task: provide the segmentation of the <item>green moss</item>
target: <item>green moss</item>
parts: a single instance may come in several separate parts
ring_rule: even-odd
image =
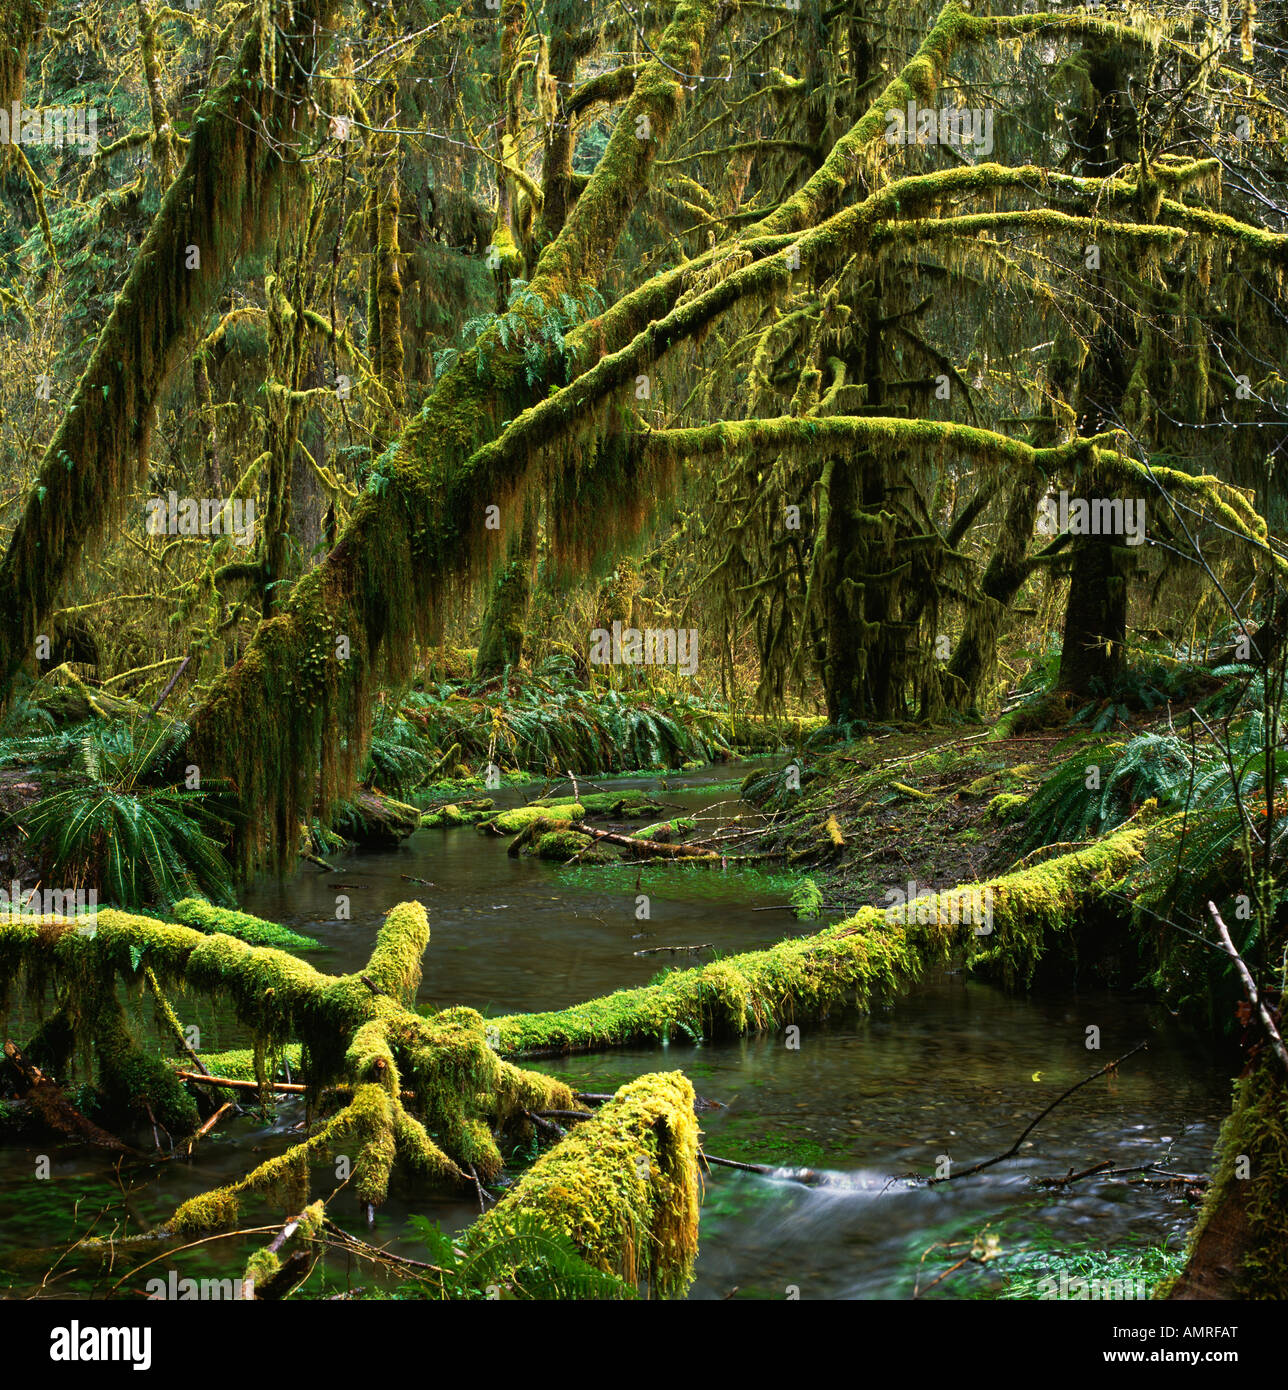
[[[530,554],[535,537],[526,526],[516,537],[517,547],[527,553],[514,553],[497,578],[482,624],[474,675],[479,678],[498,676],[508,667],[517,667],[522,656],[525,630],[531,594],[531,576],[533,561]]]
[[[502,1201],[469,1231],[464,1245],[469,1258],[514,1238],[525,1219],[570,1238],[586,1262],[663,1297],[681,1296],[691,1283],[698,1236],[698,1133],[691,1082],[679,1072],[642,1076],[624,1087],[591,1118],[577,1126],[557,1148],[543,1156]],[[521,1284],[524,1277],[523,1255],[517,1253],[508,1275]]]
[[[153,1119],[174,1136],[192,1133],[200,1122],[196,1104],[172,1070],[163,1061],[142,1051],[131,1033],[114,989],[100,989],[87,1003],[84,1027],[92,1039],[99,1088],[108,1109],[137,1122]]]
[[[407,902],[390,909],[378,934],[376,946],[365,972],[379,988],[409,1007],[421,980],[422,959],[429,943],[430,934],[426,910],[421,902]]]
[[[986,813],[989,818],[1000,823],[1006,823],[1023,818],[1027,804],[1030,799],[1028,794],[1003,792],[990,799]]]
[[[254,1252],[247,1261],[243,1278],[257,1288],[266,1285],[281,1271],[281,1258],[275,1253],[264,1248]]]
[[[597,846],[593,838],[587,835],[569,830],[542,833],[535,842],[535,855],[540,859],[564,863],[576,856],[579,863],[608,863],[615,857],[607,849]]]
[[[830,1011],[852,1002],[865,1009],[879,992],[902,989],[917,979],[926,965],[947,960],[955,952],[973,964],[992,966],[1008,978],[1029,979],[1050,933],[1069,931],[1081,910],[1137,862],[1145,831],[1132,825],[1087,848],[1005,876],[941,893],[908,909],[889,911],[869,906],[848,920],[810,937],[784,941],[767,950],[730,957],[700,968],[670,972],[663,983],[621,991],[556,1012],[515,1015],[494,1019],[503,1051],[514,1054],[594,1048],[678,1037],[724,1036],[827,1017]],[[974,915],[986,904],[991,932],[977,936]]]
[[[5,694],[75,569],[86,544],[119,518],[138,476],[161,394],[193,330],[216,305],[233,267],[272,227],[282,183],[298,174],[300,166],[276,151],[299,136],[299,106],[313,75],[308,51],[315,26],[329,28],[336,10],[334,0],[310,0],[297,11],[298,27],[276,25],[268,8],[255,16],[227,79],[208,96],[194,116],[184,167],[169,185],[144,244],[102,330],[73,397],[45,451],[40,472],[0,564],[0,587],[7,597],[0,620],[0,682]],[[185,246],[201,246],[201,274],[185,267]],[[264,74],[265,58],[275,67],[276,79]]]
[[[486,799],[479,804],[463,808],[453,802],[424,813],[420,821],[421,828],[449,828],[475,824],[490,818],[493,804],[491,799]]]
[[[635,838],[650,841],[669,842],[696,829],[696,820],[691,817],[678,817],[671,820],[644,827],[635,832]]]
[[[175,903],[170,914],[179,922],[208,934],[219,932],[235,937],[252,945],[273,947],[284,950],[299,951],[320,949],[319,942],[314,938],[300,934],[277,924],[234,910],[219,908],[202,899],[188,898]]]
[[[227,1051],[201,1054],[203,1062],[211,1075],[236,1080],[257,1080],[254,1049],[233,1049]],[[277,1079],[279,1072],[284,1077],[282,1066],[289,1068],[292,1077],[298,1080],[302,1074],[302,1050],[300,1044],[283,1045],[277,1056],[279,1067],[270,1079]]]
[[[499,834],[517,834],[538,820],[566,821],[583,819],[584,806],[576,801],[565,804],[545,807],[530,805],[501,812],[480,823],[485,828]]]
[[[1237,1297],[1282,1300],[1288,1297],[1288,1110],[1283,1073],[1272,1055],[1265,1048],[1246,1074],[1235,1081],[1233,1109],[1224,1122],[1217,1146],[1214,1176],[1187,1248],[1187,1265],[1174,1284],[1155,1293],[1163,1297],[1188,1281],[1192,1267],[1209,1286],[1198,1290],[1199,1297]],[[1214,1281],[1228,1281],[1223,1288],[1212,1288]]]
[[[431,1182],[465,1187],[471,1163],[485,1182],[499,1174],[503,1162],[494,1136],[511,1126],[527,1130],[527,1109],[575,1109],[578,1103],[564,1083],[519,1069],[497,1056],[489,1027],[474,1009],[449,1009],[425,1018],[411,1011],[430,934],[424,905],[408,901],[389,910],[365,969],[352,975],[328,976],[287,952],[114,910],[102,910],[93,929],[25,915],[0,919],[0,982],[20,982],[28,998],[39,1001],[51,986],[65,1002],[65,1025],[79,1039],[93,1037],[101,1089],[110,1102],[146,1115],[148,1109],[173,1133],[194,1129],[197,1111],[173,1064],[143,1054],[131,1038],[111,984],[115,976],[135,985],[146,977],[163,1007],[161,984],[199,990],[227,1003],[254,1035],[253,1048],[209,1055],[204,1062],[213,1075],[267,1082],[288,1060],[294,1077],[307,1082],[313,1104],[347,1091],[350,1099],[303,1143],[221,1188],[186,1201],[166,1228],[183,1235],[235,1223],[247,1196],[276,1200],[287,1213],[299,1212],[308,1196],[308,1165],[340,1152],[353,1160],[351,1189],[363,1203],[382,1203],[396,1169],[409,1184]],[[403,1104],[407,1093],[416,1099],[414,1116]]]

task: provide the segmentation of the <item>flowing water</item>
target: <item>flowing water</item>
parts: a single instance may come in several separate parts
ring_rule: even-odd
[[[1108,1159],[1125,1168],[1159,1159],[1180,1172],[1203,1172],[1229,1096],[1228,1072],[1211,1053],[1171,1025],[1165,1012],[1129,996],[1087,992],[1025,997],[945,971],[872,1012],[802,1029],[797,1048],[783,1032],[728,1042],[618,1050],[533,1063],[589,1091],[604,1092],[645,1071],[682,1069],[703,1097],[721,1105],[701,1113],[705,1149],[721,1157],[775,1165],[775,1177],[716,1168],[706,1177],[695,1297],[908,1297],[922,1256],[936,1242],[969,1240],[987,1225],[1008,1249],[1035,1243],[1111,1247],[1180,1241],[1194,1215],[1183,1199],[1162,1191],[1089,1178],[1055,1194],[1030,1186],[1031,1176],[1057,1176]],[[364,965],[383,914],[396,902],[419,897],[430,910],[431,937],[420,1000],[438,1006],[465,1004],[491,1014],[559,1008],[622,987],[643,984],[668,965],[708,961],[712,953],[634,955],[639,949],[706,944],[727,955],[815,929],[781,908],[785,890],[751,874],[694,869],[580,871],[506,855],[506,842],[465,829],[420,831],[395,851],[338,858],[334,875],[308,866],[287,883],[265,885],[243,895],[243,909],[316,936],[327,949],[309,957],[324,971],[341,973]],[[236,1175],[296,1140],[301,1107],[287,1105],[269,1127],[247,1117],[201,1145],[194,1161],[163,1164],[122,1193],[99,1156],[79,1150],[53,1155],[49,1180],[32,1182],[35,1148],[0,1148],[0,1268],[17,1271],[0,1285],[30,1286],[55,1258],[20,1259],[15,1252],[67,1242],[96,1221],[101,1233],[125,1220],[135,1230],[162,1218],[178,1201]],[[1017,1157],[981,1175],[930,1187],[907,1180],[933,1175],[943,1155],[959,1168],[1003,1152],[1055,1095],[1146,1037],[1151,1043],[1115,1076],[1083,1087],[1040,1124]],[[407,1217],[416,1209],[454,1230],[478,1213],[455,1199],[407,1204],[392,1199],[364,1232],[353,1211],[335,1213],[367,1237],[424,1257]],[[742,773],[732,766],[660,784],[649,777],[612,783],[651,789],[673,815],[721,804],[720,816],[743,810],[710,783]],[[200,1019],[206,1051],[241,1044],[244,1037],[218,1013]],[[185,1258],[184,1275],[229,1273],[215,1249]],[[972,1268],[936,1287],[931,1296],[957,1296],[986,1275]],[[47,1291],[84,1292],[86,1283],[55,1272]],[[928,1255],[923,1283],[958,1256]],[[800,1166],[822,1171],[824,1180],[806,1186],[790,1176]],[[1100,1029],[1100,1051],[1085,1047],[1091,1025]],[[122,1291],[143,1289],[143,1274],[128,1277]],[[649,898],[648,920],[638,917],[638,894]],[[502,805],[536,794],[498,793]]]

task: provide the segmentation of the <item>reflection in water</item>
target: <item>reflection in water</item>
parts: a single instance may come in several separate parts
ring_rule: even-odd
[[[1029,1176],[1057,1176],[1107,1158],[1124,1167],[1159,1159],[1187,1173],[1205,1170],[1228,1097],[1228,1075],[1202,1048],[1172,1028],[1163,1011],[1105,993],[1026,998],[943,973],[876,1013],[803,1030],[796,1048],[783,1032],[725,1043],[628,1050],[535,1063],[597,1093],[648,1070],[683,1069],[716,1108],[702,1111],[705,1147],[718,1156],[780,1166],[773,1178],[716,1168],[707,1176],[695,1296],[859,1298],[908,1297],[922,1254],[937,1241],[968,1239],[989,1222],[1009,1249],[1037,1238],[1100,1246],[1179,1240],[1194,1215],[1183,1202],[1162,1192],[1089,1179],[1057,1194],[1031,1188]],[[812,929],[783,911],[754,911],[783,900],[703,869],[668,889],[649,884],[650,920],[636,920],[635,884],[568,883],[557,866],[506,856],[505,842],[462,830],[420,832],[396,852],[339,859],[333,876],[308,866],[289,883],[263,885],[244,897],[245,910],[306,931],[331,949],[312,958],[323,971],[349,971],[366,963],[376,929],[390,905],[416,895],[429,907],[432,937],[420,999],[433,1005],[467,1004],[487,1012],[558,1008],[618,988],[646,983],[671,956],[634,956],[643,947],[711,942],[728,954]],[[0,1253],[71,1239],[93,1212],[121,1198],[97,1156],[69,1151],[57,1159],[49,1183],[31,1183],[33,1150],[0,1150],[0,1201],[6,1211]],[[170,1162],[141,1181],[127,1203],[134,1230],[162,1217],[187,1196],[223,1181],[294,1141],[302,1109],[287,1105],[269,1129],[247,1118],[201,1146],[194,1163]],[[1151,1044],[1115,1077],[1082,1088],[1042,1123],[1016,1159],[959,1182],[924,1186],[943,1159],[960,1168],[1002,1152],[1055,1095],[1147,1036]],[[390,1201],[367,1236],[423,1256],[406,1219],[413,1209],[457,1229],[477,1213],[456,1200]],[[729,798],[698,786],[657,793],[677,814]],[[244,1041],[235,1027],[217,1016],[202,1019],[207,1050]],[[228,1273],[217,1253],[185,1256],[185,1274]],[[933,1296],[959,1296],[979,1274],[971,1269],[936,1289]],[[805,1186],[791,1178],[802,1166],[823,1171],[826,1180]],[[361,1232],[355,1212],[340,1199],[334,1214]],[[1089,1023],[1101,1028],[1101,1051],[1084,1048]],[[352,920],[336,921],[336,895],[349,897]],[[335,1185],[319,1169],[316,1191]]]

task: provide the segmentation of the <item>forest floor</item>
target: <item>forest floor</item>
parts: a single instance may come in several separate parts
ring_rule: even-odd
[[[801,761],[799,792],[792,790],[782,767],[751,774],[743,784],[743,794],[767,815],[764,829],[743,847],[750,853],[781,853],[789,864],[810,869],[829,902],[843,901],[848,906],[883,903],[891,886],[940,891],[1007,869],[1018,859],[1027,800],[1047,776],[1094,736],[1084,729],[1007,735],[997,726],[965,733],[938,728],[909,727],[828,749]],[[1144,723],[1123,731],[1128,736],[1145,727]]]

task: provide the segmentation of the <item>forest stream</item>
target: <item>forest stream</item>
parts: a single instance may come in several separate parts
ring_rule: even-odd
[[[1122,1168],[1159,1161],[1167,1171],[1204,1172],[1229,1098],[1228,1067],[1158,1005],[1109,991],[1010,992],[962,974],[938,970],[897,1000],[802,1029],[797,1050],[778,1031],[733,1040],[620,1049],[531,1062],[585,1092],[609,1093],[638,1074],[679,1068],[710,1107],[699,1113],[707,1153],[774,1168],[770,1176],[715,1167],[706,1176],[693,1298],[902,1298],[911,1295],[923,1255],[925,1286],[945,1264],[932,1247],[994,1232],[1009,1255],[1031,1247],[1116,1251],[1182,1245],[1195,1213],[1175,1191],[1090,1178],[1056,1192],[1031,1185],[1109,1159]],[[395,850],[334,856],[332,875],[307,865],[288,880],[266,882],[242,895],[242,909],[313,936],[325,948],[307,957],[328,973],[361,970],[386,911],[415,895],[429,908],[431,940],[417,1002],[439,1008],[463,1003],[488,1015],[562,1008],[618,988],[643,985],[672,962],[682,967],[818,930],[783,908],[783,897],[745,870],[570,869],[506,853],[506,841],[460,830],[420,829]],[[124,1200],[101,1153],[75,1148],[54,1155],[52,1183],[29,1183],[30,1147],[0,1148],[0,1198],[9,1214],[0,1231],[0,1269],[13,1252],[69,1244],[106,1207],[96,1232],[146,1230],[185,1200],[296,1142],[303,1103],[284,1103],[268,1129],[249,1112],[201,1145],[191,1160],[169,1162],[135,1176]],[[353,1203],[334,1203],[338,1222],[364,1238],[414,1258],[425,1256],[409,1217],[426,1212],[447,1231],[462,1230],[478,1217],[477,1203],[444,1196],[411,1205],[393,1194],[368,1228]],[[756,764],[613,780],[613,789],[641,788],[680,814],[739,814],[730,792],[705,789]],[[925,1186],[941,1153],[963,1166],[1001,1153],[1056,1094],[1147,1037],[1150,1045],[1116,1076],[1080,1090],[1045,1119],[1014,1159],[959,1182]],[[204,1049],[245,1045],[246,1032],[194,999]],[[82,1273],[46,1281],[45,1296],[101,1294],[115,1279]],[[974,1265],[924,1294],[960,1298],[996,1280],[989,1270]],[[196,1250],[184,1259],[185,1275],[226,1273],[226,1257]],[[346,1257],[331,1254],[325,1272],[335,1288],[347,1285]],[[636,874],[651,899],[649,921],[635,920]],[[534,792],[510,788],[495,793],[498,805],[518,805]],[[1101,1028],[1101,1051],[1087,1051],[1083,1032],[1090,1021]],[[46,1271],[27,1262],[13,1285],[34,1284]],[[350,899],[351,919],[336,921],[336,896]],[[656,948],[703,944],[707,951],[669,954]],[[369,1287],[369,1270],[351,1280]]]

